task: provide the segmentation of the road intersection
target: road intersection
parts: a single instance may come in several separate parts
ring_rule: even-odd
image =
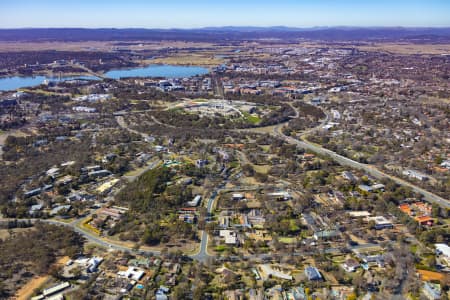
[[[420,194],[429,202],[438,204],[443,207],[450,208],[450,202],[447,200],[406,181],[391,175],[384,173],[372,165],[363,164],[345,157],[325,148],[307,141],[302,138],[298,139],[285,135],[282,130],[286,122],[273,126],[269,126],[265,129],[271,129],[268,133],[281,139],[287,143],[296,145],[301,148],[329,158],[344,166],[363,170],[378,179],[388,178],[400,185],[406,186],[410,188],[415,192]],[[82,227],[82,221],[86,218],[81,218],[68,223],[62,221],[46,219],[41,221],[52,224],[69,227],[78,233],[84,236],[89,241],[102,246],[108,249],[130,252],[136,252],[149,255],[160,254],[160,250],[138,249],[134,247],[128,247],[106,238],[101,237]],[[207,232],[204,230],[200,232],[200,245],[196,254],[187,255],[193,259],[204,262],[210,257],[214,257],[208,251],[208,243],[209,237]],[[226,178],[222,183],[218,185],[209,198],[207,204],[207,212],[209,218],[212,215],[215,203],[220,192],[225,191],[225,186],[228,181]],[[304,131],[302,135],[312,132],[321,128],[328,120],[328,115],[319,126]],[[119,125],[128,129],[123,119],[118,118]],[[261,128],[240,130],[238,131],[244,131],[261,132]],[[153,168],[158,165],[152,163],[146,170]],[[292,106],[296,114],[293,118],[299,117],[298,111]],[[127,178],[133,181],[138,176],[133,176],[133,178]],[[327,249],[334,252],[337,249]],[[298,256],[302,253],[294,253]],[[254,258],[254,254],[250,257]],[[138,132],[135,133],[143,134]]]

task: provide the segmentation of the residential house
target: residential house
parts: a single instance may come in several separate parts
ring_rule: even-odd
[[[187,202],[187,205],[193,207],[197,207],[199,205],[202,198],[201,195],[196,195],[193,200]]]
[[[441,299],[442,295],[442,292],[440,284],[433,283],[429,282],[425,282],[422,288],[422,292],[425,297],[430,300],[437,300]]]
[[[364,192],[369,192],[384,191],[385,186],[382,184],[375,184],[371,186],[363,184],[362,184],[358,186],[359,189]]]
[[[307,276],[308,280],[313,281],[319,281],[323,280],[323,278],[319,270],[316,268],[312,266],[309,266],[305,268],[305,275]]]
[[[42,291],[42,295],[45,297],[48,297],[52,295],[62,291],[71,286],[69,282],[63,282],[63,283],[56,285],[50,288],[45,289]]]
[[[196,167],[198,168],[202,168],[204,167],[209,163],[207,159],[200,159],[196,160]]]
[[[36,205],[32,205],[29,210],[29,215],[33,216],[34,215],[38,212],[42,210],[43,206],[42,204],[34,204]]]
[[[103,258],[101,257],[92,257],[92,258],[88,260],[87,265],[87,272],[90,273],[96,272],[99,264],[103,261]]]
[[[348,214],[353,218],[366,218],[371,216],[371,213],[367,211],[349,211]]]
[[[74,106],[72,109],[73,111],[78,112],[93,113],[97,111],[96,108],[94,108],[83,106]]]
[[[260,266],[262,273],[263,274],[264,274],[266,278],[275,277],[286,280],[292,280],[293,278],[292,276],[283,272],[282,271],[273,269],[271,266],[264,264]]]
[[[138,281],[143,277],[145,273],[143,269],[137,267],[131,266],[125,271],[119,271],[117,274],[122,277]]]
[[[434,219],[429,216],[419,216],[414,218],[420,225],[428,226],[432,226],[434,223]]]
[[[235,232],[231,230],[220,230],[219,235],[221,237],[225,239],[225,244],[230,245],[236,245],[238,242],[237,236],[236,232]]]
[[[358,267],[360,266],[359,262],[352,258],[348,259],[342,264],[343,269],[347,272],[355,272]]]
[[[164,286],[160,286],[158,290],[157,290],[155,294],[156,298],[156,300],[167,300],[168,298],[167,294],[171,291],[170,290],[168,287]]]
[[[356,182],[357,180],[357,179],[352,173],[348,171],[344,171],[343,173],[342,171],[342,177],[347,180],[351,182]]]
[[[408,169],[409,170],[404,170],[402,173],[403,175],[411,178],[416,179],[420,181],[425,181],[429,179],[428,175],[422,173],[417,171]]]
[[[65,211],[67,212],[71,210],[72,206],[70,205],[57,205],[59,206],[55,206],[50,212],[50,215],[56,215],[63,211]]]
[[[46,175],[51,177],[54,178],[58,176],[59,174],[60,169],[56,167],[53,167],[46,171]]]
[[[74,180],[74,177],[70,175],[67,175],[60,178],[56,181],[55,180],[55,185],[58,186],[64,186],[70,183]]]
[[[196,215],[187,213],[188,214],[179,214],[178,219],[189,224],[193,224],[196,223],[197,219],[197,217]]]
[[[367,267],[370,265],[376,265],[381,268],[385,267],[384,266],[384,256],[380,254],[374,255],[370,255],[358,254],[358,256],[364,263]]]
[[[106,170],[102,169],[104,170],[93,171],[88,173],[88,176],[93,178],[102,177],[108,176],[112,174],[110,171]]]
[[[266,194],[268,195],[268,197],[281,201],[284,200],[284,201],[292,199],[292,196],[288,193],[290,192],[284,191],[280,191],[278,192],[274,192]]]
[[[373,217],[367,217],[367,220],[368,222],[372,221],[375,223],[374,228],[377,230],[386,229],[390,229],[394,228],[394,227],[391,221],[390,221],[383,216],[375,216]]]
[[[446,244],[442,243],[439,243],[435,244],[436,249],[436,253],[441,256],[441,258],[445,261],[448,266],[450,266],[450,247]]]
[[[230,223],[230,216],[225,216],[221,215],[220,217],[219,215],[219,224],[220,228],[221,228],[225,229],[229,227]]]
[[[450,170],[450,160],[446,160],[444,161],[440,164],[440,166]]]
[[[336,230],[323,230],[321,231],[316,231],[313,236],[315,240],[327,240],[336,238],[340,236],[340,232]]]
[[[237,201],[245,199],[245,196],[243,194],[239,193],[233,193],[232,196],[232,200]]]
[[[24,193],[24,197],[27,198],[38,195],[41,193],[42,189],[41,188],[37,188],[32,190],[31,190]]]

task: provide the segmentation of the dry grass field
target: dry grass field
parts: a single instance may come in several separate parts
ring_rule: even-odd
[[[124,44],[117,41],[92,41],[70,42],[56,42],[46,41],[44,42],[0,42],[0,52],[29,51],[42,51],[46,50],[69,51],[93,51],[108,52],[120,49],[121,50],[127,49],[132,51],[153,50],[167,49],[169,47],[180,49],[192,49],[215,48],[221,52],[229,52],[232,48],[224,46],[218,46],[213,43],[204,43],[176,41],[131,41]],[[356,44],[350,42],[330,43],[303,42],[299,44],[276,44],[270,45],[271,48],[278,47],[295,47],[318,48],[326,46],[341,47],[354,47],[364,51],[382,51],[397,54],[430,54],[435,55],[446,54],[450,54],[450,44],[423,44],[386,42],[372,43],[367,42]],[[194,58],[192,64],[214,64],[208,60],[221,60],[213,57],[214,50],[210,55],[207,50],[200,55],[196,55],[179,53],[178,56],[163,58],[163,63],[186,64],[186,56],[190,59]],[[268,57],[271,55],[261,53],[260,58]],[[230,52],[228,55],[233,56],[235,53]],[[247,45],[243,42],[241,46],[245,47]],[[262,47],[270,47],[265,45],[259,45]],[[243,52],[238,54],[242,56]]]
[[[133,41],[126,45],[120,44],[120,42],[112,41],[94,41],[72,42],[49,42],[0,42],[0,52],[29,51],[42,51],[46,50],[69,51],[101,51],[105,52],[112,51],[116,49],[128,49],[133,51],[146,50],[157,50],[169,47],[178,48],[205,48],[215,46],[210,43],[199,43],[175,41],[163,41],[151,42],[147,41],[143,42],[139,41]]]
[[[395,54],[420,54],[441,55],[450,55],[450,44],[422,44],[400,43],[377,43],[372,45],[362,46],[355,46],[359,49],[365,51],[372,51],[387,52]]]
[[[161,64],[182,65],[194,65],[205,66],[218,65],[224,62],[222,59],[213,56],[205,55],[200,55],[193,54],[189,55],[185,55],[173,56],[162,58],[158,58],[150,60],[145,61],[146,64]]]
[[[68,51],[107,51],[111,50],[113,46],[111,42],[104,42],[91,41],[87,42],[0,42],[0,52],[32,51],[43,51],[47,50]]]
[[[324,43],[308,42],[304,42],[297,45],[302,47],[309,48],[318,48],[328,46],[336,48],[343,47],[347,48],[352,47],[356,48],[362,51],[385,52],[396,54],[409,55],[413,54],[434,55],[444,55],[442,54],[450,55],[450,43],[446,44],[421,44],[398,42],[382,42],[376,43],[364,42],[356,44],[351,42],[340,42]]]

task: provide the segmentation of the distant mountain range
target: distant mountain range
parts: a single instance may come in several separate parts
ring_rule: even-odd
[[[272,27],[241,27],[227,26],[225,27],[210,27],[195,29],[143,29],[137,28],[127,29],[105,28],[94,29],[80,28],[32,28],[10,29],[0,29],[0,41],[117,41],[136,41],[175,40],[219,42],[224,41],[239,41],[261,39],[275,39],[290,40],[303,39],[332,41],[395,40],[450,42],[450,28],[415,28],[393,27],[325,27],[297,28],[280,26]]]

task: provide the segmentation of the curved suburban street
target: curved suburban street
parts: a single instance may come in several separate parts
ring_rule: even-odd
[[[450,202],[447,200],[406,181],[391,175],[384,173],[372,165],[363,164],[338,154],[332,151],[302,139],[296,139],[286,135],[282,132],[282,128],[288,122],[284,122],[277,125],[247,129],[242,129],[238,131],[247,131],[259,133],[265,132],[282,139],[287,143],[294,144],[303,149],[328,157],[341,165],[363,170],[377,179],[388,178],[400,185],[406,186],[410,188],[415,192],[421,194],[425,200],[439,205],[446,208],[450,208]],[[81,227],[81,225],[84,217],[68,223],[56,220],[40,220],[51,224],[69,227],[86,238],[90,242],[100,245],[108,249],[130,252],[134,252],[139,251],[140,253],[149,255],[156,254],[160,254],[160,250],[150,250],[146,248],[135,249],[134,247],[127,247],[109,239],[103,238]],[[207,232],[204,230],[200,232],[200,244],[196,253],[188,256],[199,261],[204,262],[213,255],[208,253],[208,243],[209,237]],[[216,199],[220,192],[225,190],[226,179],[219,185],[218,185],[209,198],[206,206],[208,217],[212,214]],[[305,130],[302,135],[313,132],[321,128],[329,120],[328,113],[325,118],[320,123],[320,124],[312,128]],[[120,116],[116,118],[121,127],[146,137],[146,134],[130,129],[124,121],[123,117]],[[158,163],[151,163],[145,170],[153,169]],[[296,108],[292,105],[296,115],[291,118],[297,118],[299,114]],[[173,127],[172,125],[167,125],[161,122],[157,122],[161,125]],[[135,180],[138,176],[134,176],[128,180]],[[337,249],[329,249],[326,251],[334,251]],[[298,256],[302,253],[294,253]],[[255,258],[255,254],[250,257]]]
[[[199,249],[197,254],[191,256],[192,258],[200,261],[204,261],[210,256],[211,256],[208,252],[207,248],[208,246],[208,234],[205,229],[201,233],[201,239]],[[224,180],[212,193],[208,200],[207,205],[207,213],[209,217],[212,214],[215,202],[216,201],[219,194],[224,188],[228,180]]]
[[[415,192],[420,194],[428,201],[439,205],[446,208],[450,208],[450,202],[447,200],[406,181],[394,176],[384,173],[372,165],[363,164],[338,154],[332,151],[304,140],[300,140],[284,135],[281,128],[289,122],[287,121],[277,125],[237,130],[242,132],[249,131],[259,133],[268,133],[282,139],[287,143],[294,144],[303,149],[328,157],[341,165],[363,170],[377,179],[388,178],[400,185],[406,186],[410,188]],[[211,256],[208,252],[208,234],[204,229],[201,233],[201,239],[198,252],[190,257],[200,261],[204,261]],[[213,192],[208,201],[207,206],[207,212],[209,216],[212,213],[215,201],[219,193],[224,187],[226,182],[224,182]],[[328,113],[324,112],[326,117],[316,126],[302,132],[302,135],[308,134],[318,130],[324,126],[329,121],[329,117]],[[290,118],[294,119],[299,117],[299,112],[293,105],[289,104],[295,112],[295,115]],[[169,125],[158,121],[158,124],[171,127],[175,126]],[[124,122],[118,122],[122,125]],[[127,126],[121,126],[126,128]],[[121,245],[119,248],[123,248]],[[131,251],[131,249],[126,250]]]
[[[127,247],[116,243],[113,241],[105,239],[92,233],[88,231],[83,229],[80,225],[83,219],[79,219],[70,223],[66,223],[61,221],[53,220],[40,220],[42,221],[51,224],[64,226],[69,227],[79,234],[83,236],[89,241],[93,243],[97,244],[106,248],[127,252],[132,252],[137,251],[131,247]],[[159,254],[160,251],[153,250],[139,249],[138,251],[142,253],[149,254]]]

